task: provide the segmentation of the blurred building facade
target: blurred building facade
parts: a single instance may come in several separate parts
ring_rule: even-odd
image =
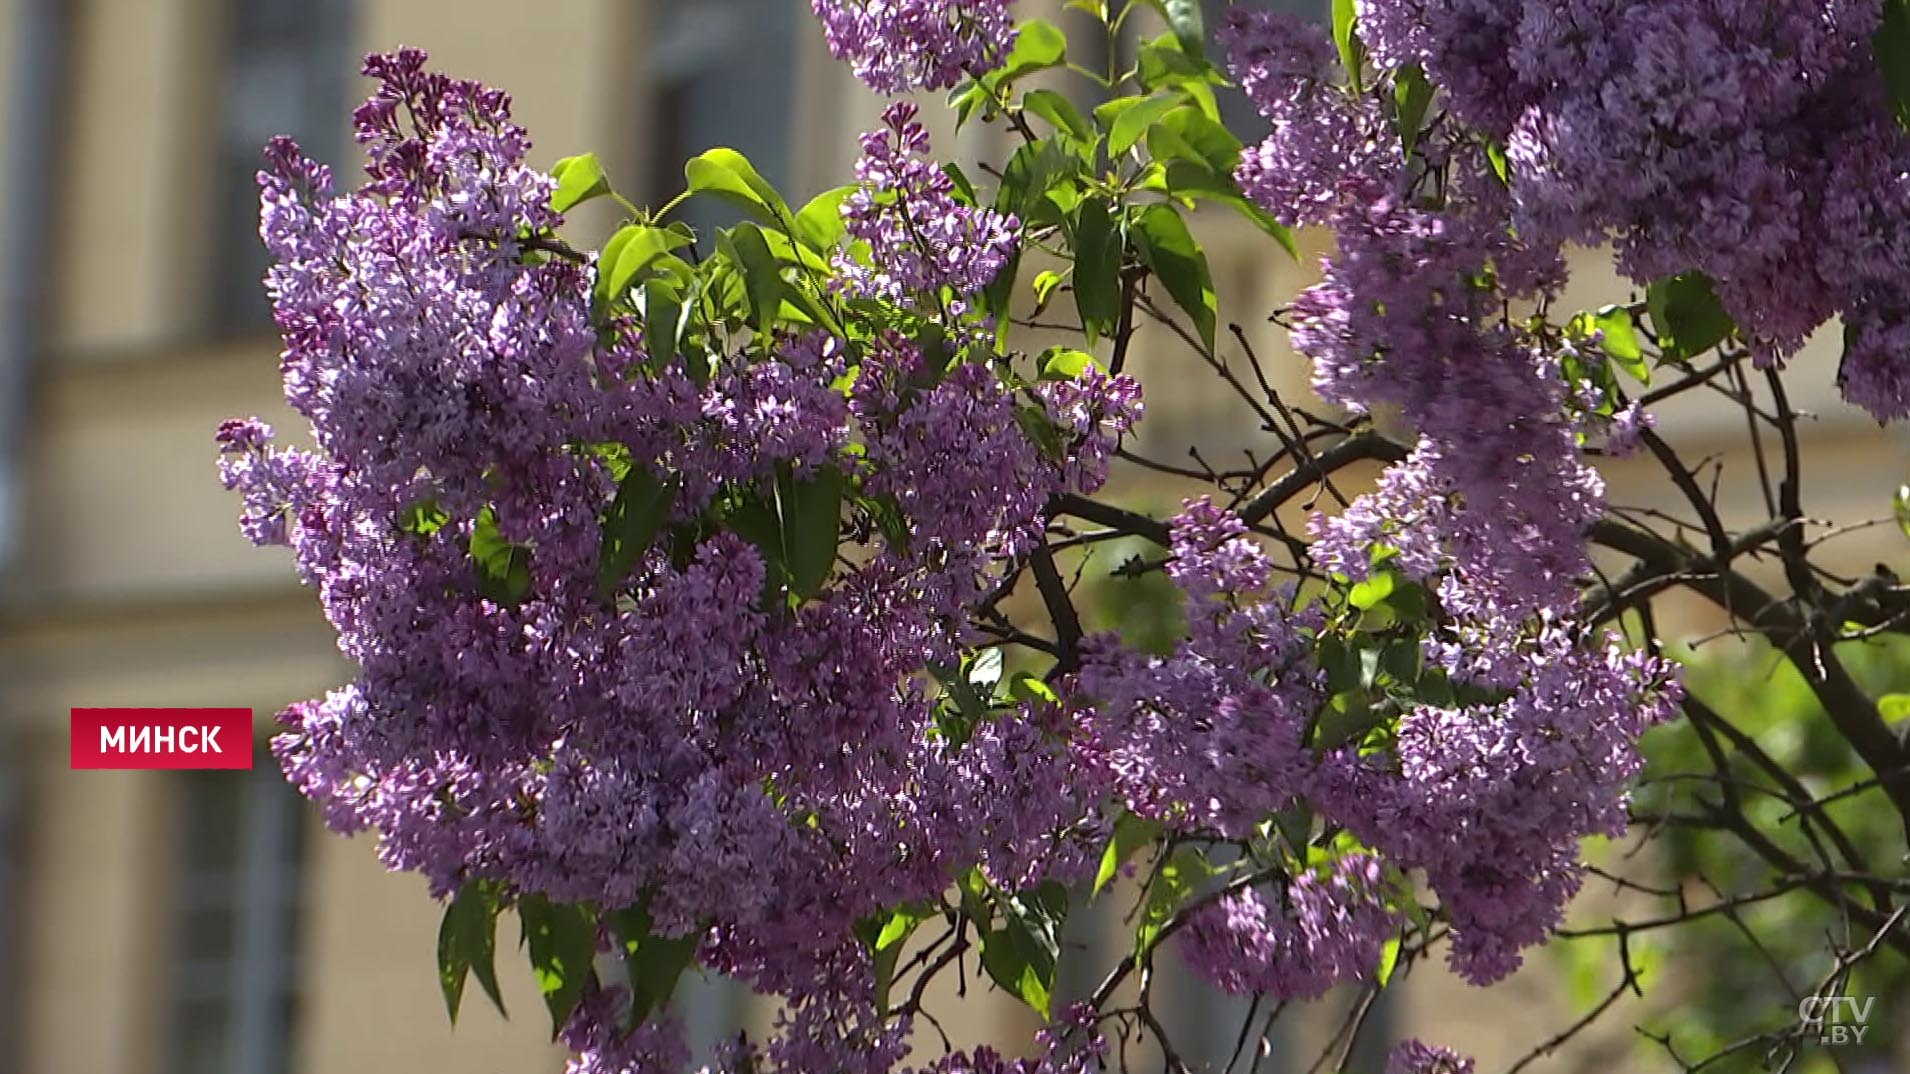
[[[404,44],[424,47],[444,70],[510,88],[542,164],[584,149],[599,152],[621,189],[640,200],[673,194],[682,159],[715,143],[741,147],[774,181],[801,196],[836,184],[881,106],[830,60],[800,0],[0,0],[0,113],[8,120],[0,150],[0,494],[0,1074],[337,1074],[431,1070],[533,1074],[561,1069],[525,973],[504,954],[508,1023],[473,999],[455,1030],[444,1019],[432,962],[438,911],[416,878],[385,873],[368,840],[331,837],[283,786],[266,755],[254,775],[73,772],[67,767],[67,711],[74,706],[240,705],[255,708],[262,741],[271,713],[349,678],[311,594],[296,586],[286,557],[247,546],[214,476],[211,431],[226,416],[260,414],[290,432],[262,292],[251,177],[264,139],[286,131],[351,174],[346,114],[365,89],[354,73],[363,53]],[[1833,415],[1816,448],[1847,474],[1848,501],[1815,512],[1842,517],[1874,512],[1905,472],[1902,453],[1831,400],[1827,386],[1815,401]],[[1272,310],[1305,281],[1305,272],[1254,233],[1217,228],[1208,236],[1224,310]],[[1542,989],[1460,1001],[1446,988],[1413,993],[1389,1017],[1468,1044],[1503,1029],[1507,1013],[1556,1009]],[[1199,396],[1157,376],[1149,437],[1236,450],[1247,433],[1216,432]],[[1188,990],[1184,1017],[1227,1049],[1239,1014]],[[690,1019],[708,1032],[734,1014],[721,987],[687,996]],[[1301,392],[1306,377],[1270,326],[1252,325],[1286,384]],[[595,242],[612,221],[586,211],[573,222],[578,241]],[[982,130],[940,145],[972,156],[991,135]]]

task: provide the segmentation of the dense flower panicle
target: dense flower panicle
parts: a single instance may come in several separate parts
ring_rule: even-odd
[[[884,111],[884,128],[862,135],[863,154],[854,168],[859,185],[840,208],[851,239],[867,248],[846,250],[836,260],[841,286],[851,294],[903,304],[921,303],[925,311],[958,320],[971,310],[974,297],[984,290],[1018,251],[1019,225],[1015,218],[959,202],[953,179],[928,155],[929,143],[913,103],[899,100]]]
[[[1337,985],[1372,979],[1384,945],[1400,928],[1400,917],[1385,904],[1382,862],[1368,854],[1350,854],[1316,870],[1305,870],[1288,880],[1276,901],[1283,910],[1270,907],[1257,888],[1245,887],[1197,911],[1179,937],[1181,954],[1191,970],[1220,990],[1237,995],[1266,994],[1282,1000],[1318,998]]]
[[[1015,42],[1010,0],[810,0],[833,56],[848,62],[859,79],[879,93],[894,95],[917,89],[947,89],[969,75],[979,76],[999,66]]]
[[[960,659],[967,605],[992,584],[999,557],[1029,546],[1054,495],[1099,485],[1115,440],[1140,413],[1134,381],[1099,374],[1022,391],[979,363],[933,364],[899,336],[856,345],[820,332],[764,339],[759,353],[718,355],[706,377],[649,362],[635,328],[592,320],[593,265],[525,255],[521,238],[559,223],[502,94],[424,71],[422,54],[403,52],[367,64],[382,86],[357,117],[372,177],[361,189],[335,194],[328,171],[276,142],[260,182],[288,400],[312,425],[317,452],[280,449],[257,420],[228,422],[218,431],[222,480],[245,497],[241,527],[256,543],[289,545],[359,673],[352,685],[286,710],[274,749],[292,781],[340,831],[375,830],[387,866],[422,873],[441,896],[476,878],[564,903],[645,907],[659,935],[708,935],[699,958],[791,1003],[788,1024],[759,1057],[767,1070],[888,1072],[903,1056],[906,1030],[886,1023],[866,988],[868,954],[846,936],[865,914],[939,894],[950,878],[974,866],[1011,889],[1080,876],[1094,859],[1094,804],[1053,721],[1030,712],[981,724],[959,745],[943,734],[925,668]],[[907,117],[898,112],[866,181],[887,191],[858,224],[888,263],[915,265],[864,296],[917,312],[985,285],[1014,247],[1013,222],[954,204]],[[808,601],[785,603],[764,546],[711,521],[831,471],[889,514]],[[566,1030],[579,1074],[677,1069],[685,1053],[674,1029],[615,1032],[614,997],[590,997]],[[660,535],[603,597],[604,517],[627,469],[674,489]],[[473,554],[494,546],[521,590],[508,598],[478,577]],[[923,230],[881,230],[903,204]],[[1047,444],[1030,435],[1031,417],[1052,427]]]
[[[1083,767],[1134,813],[1191,830],[1214,829],[1236,837],[1304,791],[1308,759],[1301,740],[1307,721],[1322,701],[1320,675],[1308,658],[1308,630],[1318,625],[1317,612],[1294,612],[1291,591],[1270,588],[1266,555],[1245,536],[1239,520],[1204,502],[1192,502],[1174,522],[1175,582],[1187,596],[1189,636],[1164,658],[1126,649],[1111,635],[1089,639],[1078,686],[1083,697],[1091,700],[1075,743]]]
[[[1672,716],[1680,696],[1667,664],[1643,654],[1626,652],[1614,636],[1599,644],[1578,637],[1574,628],[1558,624],[1516,637],[1498,631],[1452,632],[1429,640],[1427,659],[1460,682],[1504,694],[1496,703],[1451,708],[1419,707],[1402,719],[1390,762],[1343,749],[1327,757],[1317,778],[1321,807],[1397,867],[1422,870],[1451,917],[1455,934],[1450,956],[1456,970],[1478,983],[1495,981],[1519,966],[1521,949],[1544,940],[1578,886],[1578,843],[1588,835],[1616,835],[1624,829],[1626,789],[1641,766],[1635,742],[1648,727]]]
[[[1708,273],[1762,360],[1783,359],[1833,313],[1864,324],[1877,340],[1891,339],[1910,312],[1910,266],[1903,189],[1910,172],[1910,143],[1887,104],[1870,43],[1881,7],[1873,0],[1652,0],[1640,4],[1600,0],[1360,0],[1361,36],[1383,68],[1422,65],[1451,113],[1506,146],[1516,227],[1535,242],[1615,242],[1621,268],[1639,283],[1695,269]],[[1904,350],[1862,349],[1843,378],[1847,397],[1883,421],[1904,415]]]
[[[1262,116],[1273,125],[1268,138],[1244,151],[1236,176],[1242,191],[1287,225],[1320,223],[1348,201],[1388,194],[1398,182],[1401,166],[1399,154],[1385,134],[1389,128],[1373,100],[1353,97],[1335,83],[1339,66],[1334,46],[1318,23],[1292,14],[1233,8],[1219,34],[1233,73]]]

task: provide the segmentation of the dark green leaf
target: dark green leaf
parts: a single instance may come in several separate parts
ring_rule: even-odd
[[[1142,211],[1135,222],[1135,234],[1140,255],[1164,286],[1176,303],[1191,319],[1201,340],[1211,353],[1215,344],[1217,305],[1206,257],[1192,237],[1179,213],[1166,204],[1153,204]]]
[[[1910,0],[1883,0],[1881,23],[1873,35],[1871,42],[1875,61],[1900,124],[1910,129]]]
[[[754,224],[745,222],[726,232],[719,244],[726,241],[742,274],[753,323],[766,339],[772,334],[789,288],[782,276],[783,264],[771,250],[762,230]]]
[[[1124,247],[1106,201],[1096,195],[1083,200],[1075,225],[1075,251],[1074,292],[1077,309],[1090,343],[1101,335],[1111,334],[1116,326],[1122,299],[1119,278]]]
[[[652,542],[666,520],[678,490],[676,482],[661,482],[646,464],[632,465],[624,477],[603,521],[598,587],[600,596],[607,598],[614,593]]]
[[[779,495],[787,560],[792,587],[797,596],[807,599],[816,595],[834,567],[838,546],[844,479],[842,472],[834,466],[825,466],[805,479],[779,482]]]
[[[480,595],[494,603],[505,606],[514,606],[522,602],[529,594],[532,584],[530,569],[530,548],[506,541],[499,532],[494,509],[486,506],[475,521],[469,545]]]
[[[702,937],[694,933],[677,937],[661,937],[653,933],[647,907],[641,904],[613,913],[609,919],[624,965],[631,998],[626,1020],[627,1027],[632,1028],[642,1023],[651,1012],[667,1004],[684,972],[693,962]]]
[[[1725,340],[1735,329],[1735,324],[1717,296],[1710,278],[1701,272],[1693,271],[1656,281],[1647,289],[1647,308],[1661,350],[1666,358],[1676,361],[1688,360]]]
[[[551,198],[550,208],[561,215],[584,201],[609,193],[611,189],[598,157],[593,152],[564,158],[553,166],[551,174],[558,184]]]
[[[1003,921],[1002,928],[985,932],[982,937],[982,965],[1000,986],[1016,995],[1043,1017],[1049,1016],[1059,952],[1060,929],[1067,911],[1066,891],[1052,883],[1034,891],[1015,894],[1000,893],[994,899]]]
[[[596,921],[586,909],[578,905],[552,903],[542,895],[531,894],[519,898],[518,911],[536,982],[552,1017],[554,1038],[566,1023],[592,977],[597,935]]]
[[[499,906],[494,888],[489,884],[473,881],[463,885],[447,908],[440,927],[437,952],[440,984],[451,1020],[456,1022],[468,973],[475,972],[487,995],[501,1013],[505,1013],[495,969],[495,924]]]
[[[397,519],[397,527],[401,532],[422,538],[427,538],[433,535],[449,522],[449,515],[433,500],[427,499],[411,504],[400,512]]]

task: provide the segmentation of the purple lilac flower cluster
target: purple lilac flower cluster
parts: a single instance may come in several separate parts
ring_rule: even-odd
[[[1517,231],[1537,242],[1615,242],[1620,268],[1640,283],[1695,268],[1707,272],[1764,361],[1785,357],[1832,314],[1839,315],[1853,338],[1839,378],[1846,397],[1883,421],[1910,415],[1910,225],[1910,142],[1892,113],[1870,44],[1882,9],[1877,0],[1518,0],[1360,0],[1360,31],[1383,68],[1418,63],[1441,88],[1450,114],[1506,146]]]
[[[957,320],[971,311],[974,297],[987,287],[1018,250],[1019,223],[1014,217],[962,204],[956,198],[954,180],[928,155],[929,141],[913,103],[899,100],[884,110],[884,127],[861,137],[862,155],[854,167],[859,186],[841,206],[849,236],[857,245],[836,257],[839,285],[848,293],[903,305],[926,302],[927,311]]]
[[[1323,676],[1311,658],[1323,624],[1317,609],[1295,612],[1291,591],[1269,585],[1270,562],[1235,517],[1195,501],[1174,522],[1173,578],[1187,601],[1188,634],[1172,654],[1159,658],[1122,648],[1112,636],[1094,639],[1078,685],[1086,706],[1075,748],[1085,770],[1129,810],[1179,829],[1242,838],[1267,816],[1301,803],[1352,834],[1372,853],[1341,856],[1324,879],[1298,861],[1279,915],[1250,889],[1201,914],[1187,946],[1189,961],[1221,987],[1301,996],[1371,974],[1378,945],[1395,922],[1384,906],[1378,868],[1422,871],[1454,926],[1453,965],[1472,980],[1490,983],[1519,966],[1521,949],[1544,940],[1577,887],[1579,839],[1623,829],[1625,788],[1640,766],[1634,743],[1646,728],[1670,716],[1679,696],[1666,663],[1623,649],[1615,638],[1586,638],[1567,624],[1458,619],[1425,642],[1426,664],[1494,700],[1452,707],[1418,706],[1401,718],[1391,749],[1373,752],[1353,743],[1322,750],[1307,746],[1307,729],[1325,701]]]
[[[960,653],[965,605],[985,589],[1002,556],[1028,544],[1052,495],[1100,482],[1111,442],[1139,413],[1134,382],[1110,377],[1020,394],[981,364],[942,369],[899,336],[850,343],[818,333],[770,340],[766,354],[719,356],[707,378],[647,360],[636,328],[592,320],[593,265],[526,253],[526,241],[560,222],[547,208],[552,180],[524,164],[528,142],[499,93],[429,72],[413,50],[369,61],[381,88],[356,117],[371,180],[346,194],[288,141],[274,142],[260,183],[288,402],[311,423],[316,452],[279,449],[259,421],[228,422],[219,432],[224,482],[244,495],[244,530],[256,543],[289,545],[360,674],[350,686],[286,710],[275,750],[293,781],[340,831],[375,830],[388,866],[422,873],[440,895],[478,878],[558,902],[645,907],[659,935],[699,935],[703,963],[788,999],[787,1023],[757,1069],[888,1071],[902,1055],[901,1036],[878,1015],[867,959],[850,926],[875,910],[938,895],[950,876],[976,866],[1009,888],[1078,875],[1093,851],[1070,834],[1094,808],[1062,743],[1030,715],[984,723],[961,745],[940,732],[924,668]],[[725,504],[834,469],[863,497],[892,504],[901,532],[882,528],[806,602],[762,601],[769,567],[762,548],[721,526]],[[631,467],[674,489],[665,530],[606,599],[599,586],[604,512]],[[685,1053],[670,1027],[618,1034],[608,992],[584,1003],[567,1032],[580,1072],[676,1069]],[[525,576],[521,600],[486,593],[473,566],[474,539],[497,544]],[[953,264],[973,232],[939,233],[909,248],[926,263]],[[1058,459],[1021,432],[1016,407],[1032,408],[1060,431]],[[1013,222],[989,218],[983,262],[1013,248]],[[899,303],[949,281],[916,273],[882,292]],[[897,259],[909,239],[883,233]]]
[[[915,89],[946,89],[969,75],[979,75],[999,66],[1015,41],[1010,0],[812,0],[812,8],[821,22],[829,48],[836,57],[849,63],[857,77],[877,92],[892,96]]]
[[[1400,916],[1385,904],[1382,862],[1370,854],[1353,853],[1297,875],[1288,882],[1274,906],[1269,906],[1257,889],[1248,886],[1196,911],[1185,932],[1181,952],[1194,972],[1226,992],[1243,995],[1269,995],[1281,1000],[1316,999],[1338,984],[1370,979],[1376,970],[1384,944],[1400,929]]]

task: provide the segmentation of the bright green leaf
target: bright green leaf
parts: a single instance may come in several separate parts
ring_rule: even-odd
[[[858,188],[853,185],[844,185],[825,191],[809,201],[796,215],[794,222],[795,236],[810,249],[821,252],[833,251],[845,233],[845,222],[841,214],[841,204]]]
[[[686,162],[685,176],[689,192],[714,196],[737,205],[765,222],[785,227],[791,216],[788,205],[769,183],[760,175],[744,155],[729,147],[716,147]]]
[[[1065,133],[1083,143],[1091,143],[1096,137],[1095,127],[1066,97],[1054,91],[1045,89],[1035,89],[1027,92],[1022,99],[1022,106],[1024,110],[1045,120],[1058,131]]]
[[[611,188],[598,157],[593,152],[564,158],[554,165],[551,174],[558,184],[550,200],[551,211],[561,214],[583,202],[610,192]]]
[[[1110,157],[1117,158],[1125,154],[1142,139],[1151,125],[1186,101],[1186,95],[1178,90],[1156,94],[1145,98],[1127,98],[1109,103],[1096,110],[1096,118],[1104,123],[1108,131]]]

